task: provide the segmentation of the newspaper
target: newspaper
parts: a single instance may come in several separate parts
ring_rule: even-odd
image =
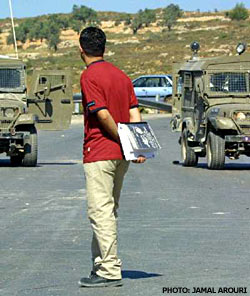
[[[155,153],[161,148],[159,143],[150,125],[146,122],[136,122],[134,123],[118,123],[118,132],[124,154],[126,160],[133,160],[137,159],[137,157],[141,155],[147,158],[151,158],[155,157]]]

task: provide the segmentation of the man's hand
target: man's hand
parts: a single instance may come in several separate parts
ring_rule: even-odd
[[[146,160],[147,159],[143,156],[137,156],[139,157],[135,160],[132,160],[133,163],[144,163]]]
[[[130,122],[141,122],[141,116],[140,112],[138,108],[132,108],[132,110],[131,108],[129,112],[130,118]],[[132,160],[133,163],[143,163],[147,160],[146,159],[143,155],[140,155],[136,160]]]

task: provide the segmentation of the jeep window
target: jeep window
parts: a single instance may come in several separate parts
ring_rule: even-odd
[[[182,94],[183,81],[183,77],[181,76],[179,76],[175,79],[177,79],[177,84],[176,82],[177,88],[177,94]]]
[[[243,73],[238,73],[226,72],[224,73],[216,73],[211,75],[210,78],[210,90],[214,92],[227,92],[242,93],[247,92],[247,86],[246,75]]]
[[[190,88],[191,90],[192,86],[192,74],[189,72],[185,72],[184,75],[184,87],[186,88]]]
[[[21,75],[20,71],[15,69],[0,69],[0,89],[12,89],[19,88],[21,84]]]

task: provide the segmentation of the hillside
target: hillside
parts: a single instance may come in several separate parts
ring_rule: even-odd
[[[159,26],[155,23],[138,31],[137,35],[133,35],[132,30],[122,22],[118,25],[115,24],[115,15],[111,13],[102,14],[101,28],[106,32],[108,39],[105,58],[123,69],[132,79],[143,74],[148,74],[167,73],[171,72],[173,62],[189,58],[191,54],[189,46],[192,41],[197,41],[201,44],[200,56],[234,55],[236,46],[240,41],[250,44],[250,37],[249,33],[250,25],[250,18],[244,21],[232,21],[225,17],[223,13],[211,13],[185,12],[171,31]],[[28,69],[28,75],[30,75],[33,69],[71,69],[73,74],[73,86],[74,92],[79,91],[79,76],[84,66],[79,58],[78,43],[78,34],[71,29],[61,31],[59,48],[57,52],[49,50],[45,41],[26,42],[23,47],[19,46],[19,57],[27,63]],[[6,44],[6,40],[10,30],[10,20],[0,20],[0,40],[1,50],[0,54],[14,54],[13,47]]]

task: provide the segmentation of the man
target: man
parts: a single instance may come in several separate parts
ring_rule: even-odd
[[[93,235],[91,249],[92,253],[93,267],[89,278],[82,278],[79,282],[80,286],[85,287],[92,287],[121,286],[121,261],[117,256],[117,222],[116,224],[118,204],[124,176],[128,170],[129,162],[124,159],[119,139],[117,124],[119,122],[137,122],[142,120],[138,108],[138,102],[135,96],[132,83],[128,77],[120,70],[110,63],[104,61],[103,57],[105,49],[106,37],[104,33],[101,29],[94,27],[88,27],[81,32],[80,37],[80,49],[81,57],[88,69],[82,73],[80,82],[81,86],[84,111],[84,145],[83,149],[84,159],[84,167],[86,183],[88,215],[93,231]],[[140,164],[146,160],[143,156],[134,161]]]

